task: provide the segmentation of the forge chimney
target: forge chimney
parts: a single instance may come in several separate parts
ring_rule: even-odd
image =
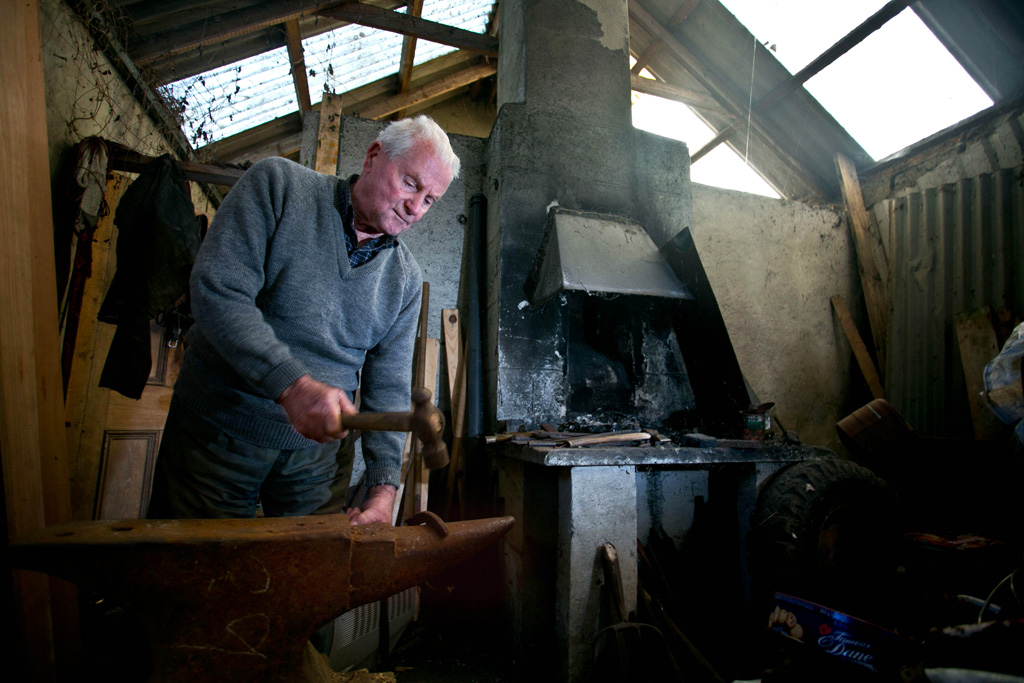
[[[617,219],[630,231],[636,225],[657,249],[692,223],[688,152],[685,144],[633,129],[631,121],[628,3],[622,0],[504,0],[500,5],[501,44],[499,54],[498,117],[489,142],[487,177],[487,282],[485,328],[485,413],[508,427],[566,420],[571,390],[568,350],[572,321],[579,319],[562,295],[531,305],[529,279],[553,212],[581,212],[598,217],[595,227]]]

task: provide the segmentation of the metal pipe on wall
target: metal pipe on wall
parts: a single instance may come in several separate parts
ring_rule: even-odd
[[[466,395],[466,426],[467,444],[472,451],[475,442],[483,435],[483,413],[482,340],[482,322],[481,299],[483,288],[483,236],[486,220],[486,197],[482,194],[476,194],[470,198],[469,249],[467,271],[468,286],[466,291],[467,301],[467,333],[466,376],[467,380]]]

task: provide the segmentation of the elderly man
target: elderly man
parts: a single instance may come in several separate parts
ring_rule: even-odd
[[[458,174],[460,163],[442,129],[425,115],[390,124],[367,149],[361,175],[344,180],[320,174],[282,158],[263,159],[246,172],[222,203],[196,260],[190,283],[194,318],[158,456],[150,517],[253,517],[259,500],[267,517],[340,512],[347,498],[353,453],[352,436],[338,432],[339,416],[355,413],[351,397],[359,385],[363,411],[400,411],[409,410],[412,356],[421,297],[422,277],[417,263],[399,236],[420,220]],[[369,494],[361,507],[347,510],[352,523],[390,522],[400,473],[404,434],[369,431],[362,436]]]

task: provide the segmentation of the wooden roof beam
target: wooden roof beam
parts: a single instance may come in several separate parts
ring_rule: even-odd
[[[498,40],[486,34],[480,34],[401,13],[358,2],[349,3],[317,10],[318,15],[423,39],[495,58],[498,53]]]
[[[413,36],[404,36],[402,53],[399,66],[398,77],[398,94],[403,94],[408,92],[410,88],[417,44],[417,38]],[[406,11],[409,16],[421,17],[422,12],[423,0],[411,0]],[[405,111],[396,112],[396,118],[403,118]]]
[[[422,102],[455,90],[496,74],[497,66],[493,64],[480,64],[447,76],[404,94],[397,95],[379,103],[371,105],[364,109],[356,111],[358,116],[369,119],[379,119],[403,109],[412,107]]]
[[[631,74],[638,75],[661,50],[664,45],[663,41],[654,38],[649,44],[644,51],[637,59],[631,70]],[[683,23],[701,1],[699,0],[685,0],[676,12],[670,19],[666,25],[666,29],[673,30]]]
[[[284,27],[287,38],[287,44],[290,66],[300,112],[304,114],[311,110],[311,102],[299,26],[297,20],[293,19],[285,23]]]
[[[639,76],[631,73],[631,89],[638,92],[680,102],[693,108],[703,110],[721,115],[729,116],[730,114],[716,99],[706,92],[681,87]]]
[[[399,93],[403,93],[408,91],[410,87],[417,40],[417,37],[408,35],[404,37],[403,48],[399,69]],[[413,0],[409,3],[408,10],[409,16],[420,17],[422,12],[423,0]]]
[[[244,169],[232,166],[215,164],[204,164],[195,162],[176,160],[177,165],[181,168],[186,178],[196,182],[227,186],[233,185],[244,174]],[[141,154],[114,142],[106,141],[110,152],[110,158],[109,169],[115,171],[141,173],[156,157]]]
[[[182,53],[200,46],[219,42],[229,38],[297,19],[302,16],[313,14],[324,7],[322,0],[278,0],[271,3],[254,3],[243,8],[217,15],[216,21],[206,18],[189,23],[176,30],[152,33],[129,42],[129,52],[135,64],[144,65],[166,55]]]

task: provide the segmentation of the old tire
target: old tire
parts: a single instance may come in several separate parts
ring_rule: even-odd
[[[898,564],[896,553],[900,536],[894,498],[887,484],[867,468],[844,459],[822,459],[799,463],[783,469],[764,485],[751,520],[751,571],[755,597],[767,601],[774,591],[780,591],[866,618],[877,616],[887,602]]]

